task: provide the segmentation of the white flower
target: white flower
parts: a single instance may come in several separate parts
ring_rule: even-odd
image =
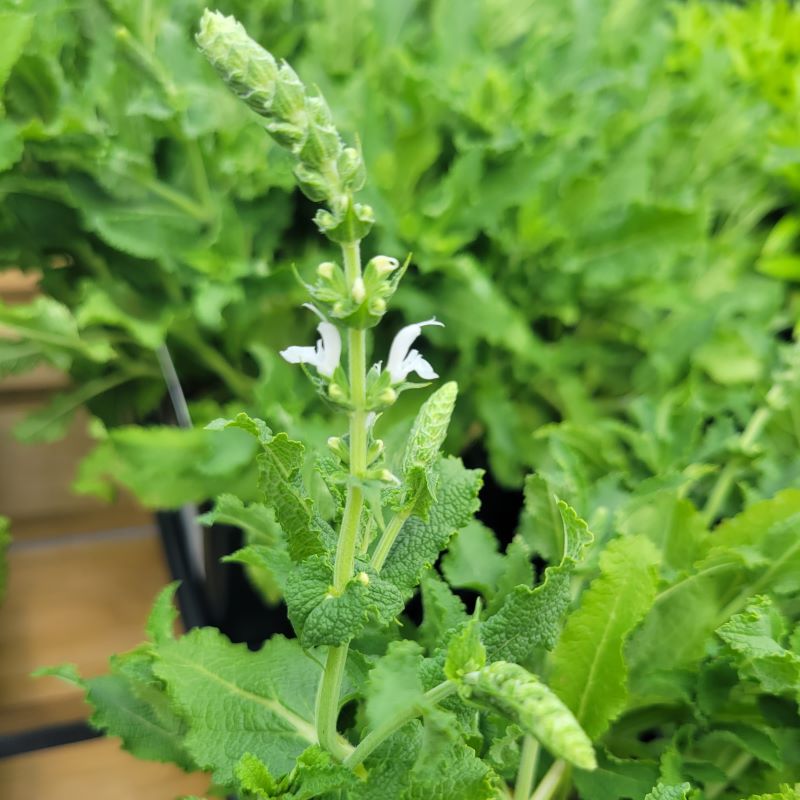
[[[431,380],[438,377],[428,361],[416,350],[410,348],[412,344],[421,333],[423,326],[430,325],[445,326],[434,318],[422,322],[406,326],[397,333],[391,346],[387,363],[387,369],[394,384],[403,382],[410,373],[414,372],[425,380]]]
[[[320,337],[315,346],[292,346],[279,353],[289,363],[312,364],[320,375],[330,378],[339,364],[342,347],[341,337],[337,328],[332,324],[323,320],[317,327]]]

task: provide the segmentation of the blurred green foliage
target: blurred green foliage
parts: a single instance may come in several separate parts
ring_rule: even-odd
[[[797,395],[792,367],[799,222],[792,209],[799,178],[796,113],[798,12],[786,2],[672,4],[639,0],[563,3],[492,0],[301,1],[221,2],[279,56],[290,57],[305,81],[321,86],[345,132],[358,130],[370,178],[364,193],[379,218],[373,247],[399,258],[411,250],[418,275],[398,293],[398,323],[438,315],[449,327],[435,337],[437,368],[462,386],[452,446],[484,443],[496,479],[514,487],[531,466],[559,474],[582,509],[654,475],[690,475],[692,491],[704,502],[719,471],[731,464],[721,507],[740,505],[745,493],[763,496],[796,478]],[[277,349],[311,336],[312,319],[294,311],[299,294],[289,267],[308,275],[322,257],[306,203],[294,190],[289,164],[196,53],[191,37],[203,3],[190,0],[166,2],[19,0],[2,12],[0,254],[4,263],[42,268],[45,297],[26,307],[0,307],[0,320],[22,336],[0,350],[0,370],[17,372],[43,359],[71,371],[77,388],[21,429],[26,438],[56,438],[77,406],[85,403],[109,428],[83,484],[93,486],[132,445],[117,445],[115,426],[154,418],[164,409],[165,393],[154,350],[167,342],[199,423],[243,405],[292,430],[294,420],[324,415],[302,380],[276,358]],[[746,449],[740,438],[777,379],[784,388]],[[138,459],[163,445],[142,434]]]

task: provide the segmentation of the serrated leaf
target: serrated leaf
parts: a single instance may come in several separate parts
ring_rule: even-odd
[[[645,796],[644,800],[686,800],[688,794],[691,788],[690,784],[686,783],[670,785],[659,783]]]
[[[174,640],[175,636],[175,624],[178,619],[178,612],[174,603],[175,595],[180,585],[180,581],[174,581],[161,590],[154,603],[146,625],[147,638],[157,645],[166,642]]]
[[[468,673],[472,673],[482,669],[486,663],[486,650],[480,639],[480,621],[474,617],[461,628],[449,641],[444,667],[445,676],[450,680],[459,681]]]
[[[234,767],[243,753],[252,753],[265,763],[272,774],[283,775],[291,770],[298,756],[310,745],[316,743],[316,733],[313,722],[316,691],[321,669],[318,663],[303,653],[298,643],[278,636],[272,639],[257,652],[251,652],[243,645],[235,645],[213,628],[194,629],[178,640],[161,644],[153,670],[166,685],[168,695],[188,724],[183,744],[201,768],[213,772],[215,780],[229,787],[234,779]]]
[[[410,594],[419,581],[424,570],[433,565],[439,554],[456,532],[468,523],[479,506],[478,493],[482,484],[482,470],[467,470],[459,459],[448,458],[440,461],[440,473],[436,501],[432,504],[427,521],[412,515],[403,526],[391,550],[381,571],[381,576],[395,584],[403,594]]]
[[[523,661],[536,647],[553,648],[560,632],[562,618],[570,602],[570,576],[585,548],[593,539],[586,524],[571,507],[562,501],[558,501],[559,514],[562,520],[563,552],[561,564],[546,568],[543,582],[535,588],[519,586],[509,593],[499,610],[484,622],[481,633],[489,660]]]
[[[424,693],[420,677],[420,668],[423,657],[421,647],[411,640],[403,640],[390,643],[386,655],[377,661],[369,674],[366,690],[365,710],[368,723],[373,728],[386,719],[412,706],[418,705],[425,706]]]
[[[786,624],[770,599],[764,595],[753,599],[743,611],[718,628],[717,633],[731,649],[736,667],[743,677],[756,679],[766,692],[777,694],[790,693],[800,700],[800,656],[784,647],[779,641],[785,636]]]
[[[454,409],[458,388],[456,382],[448,382],[435,391],[422,405],[412,426],[406,446],[402,462],[403,476],[407,489],[403,504],[413,506],[417,515],[425,519],[431,504],[435,500],[436,486],[433,470],[441,448],[447,433],[447,429]]]
[[[311,556],[289,574],[286,585],[286,601],[290,620],[305,648],[321,645],[335,646],[346,643],[359,634],[371,619],[387,625],[402,610],[404,603],[403,597],[394,585],[382,578],[367,565],[359,562],[356,566],[357,575],[347,583],[342,593],[333,589],[333,566],[326,556]]]
[[[423,620],[419,629],[420,640],[431,653],[440,646],[448,631],[467,621],[468,617],[463,602],[454,594],[434,570],[428,570],[423,575],[420,585],[423,613]]]
[[[478,671],[467,676],[463,688],[463,695],[472,701],[501,713],[525,731],[535,737],[557,757],[565,759],[579,768],[591,770],[597,766],[591,742],[572,713],[557,695],[532,674],[519,665],[497,660]]]
[[[620,759],[601,749],[597,750],[598,768],[590,772],[581,770],[574,773],[574,782],[582,800],[608,800],[608,798],[630,798],[637,800],[644,797],[659,777],[658,766],[655,762],[643,759]]]
[[[200,517],[199,522],[206,525],[221,523],[236,526],[244,532],[247,545],[234,553],[224,557],[223,561],[244,564],[251,581],[269,604],[276,604],[284,594],[286,582],[292,566],[283,530],[276,521],[273,510],[261,503],[246,504],[234,495],[226,494],[217,498],[213,509]]]
[[[442,560],[442,571],[449,584],[457,588],[465,588],[478,591],[488,599],[492,598],[495,589],[506,568],[505,558],[499,552],[498,542],[493,532],[477,520],[472,520],[454,536]]]
[[[572,711],[592,739],[597,739],[624,708],[627,695],[627,669],[623,653],[623,646],[631,632],[649,610],[655,596],[656,582],[654,567],[659,562],[659,555],[652,543],[643,537],[626,537],[613,540],[602,553],[600,561],[601,574],[582,595],[580,607],[569,616],[558,644],[552,654],[551,667],[553,689]]]
[[[90,724],[107,735],[121,738],[123,748],[142,759],[164,762],[173,762],[186,771],[198,769],[183,741],[188,729],[182,718],[176,713],[163,689],[155,686],[147,679],[151,677],[152,656],[140,656],[137,651],[112,659],[110,674],[94,678],[81,679],[74,665],[40,670],[37,675],[53,675],[82,688],[86,693],[86,700],[93,708]],[[132,662],[136,664],[134,669],[129,668]],[[144,671],[140,666],[143,658]]]

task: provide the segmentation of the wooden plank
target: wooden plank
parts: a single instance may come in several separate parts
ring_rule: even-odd
[[[28,414],[40,406],[41,400],[0,405],[0,511],[12,519],[12,525],[24,520],[38,520],[57,519],[89,511],[107,510],[109,506],[96,498],[76,495],[70,489],[75,477],[78,463],[91,449],[93,444],[87,433],[88,415],[82,408],[77,414],[65,437],[57,442],[31,444],[19,442],[14,437],[12,428]],[[142,519],[142,511],[133,512],[136,507],[130,498],[122,496],[120,507],[129,506],[132,512],[131,519]]]
[[[78,690],[54,678],[31,679],[30,674],[37,667],[68,662],[76,663],[84,676],[104,674],[110,654],[128,650],[141,642],[148,610],[157,592],[170,580],[156,531],[150,527],[113,538],[91,537],[45,545],[12,545],[9,555],[9,579],[7,595],[0,609],[0,734],[85,717],[87,709]]]
[[[99,739],[35,752],[0,761],[0,784],[3,800],[123,800],[172,800],[181,795],[203,795],[209,784],[208,776],[197,773],[188,775],[171,765],[140,761],[120,749],[117,740]]]

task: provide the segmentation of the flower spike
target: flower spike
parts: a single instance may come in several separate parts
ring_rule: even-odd
[[[403,382],[410,373],[414,372],[425,380],[436,379],[438,375],[427,360],[416,350],[410,348],[412,344],[421,333],[423,327],[427,325],[434,325],[444,327],[443,323],[434,318],[422,322],[409,325],[401,329],[396,335],[391,346],[387,363],[387,370],[391,377],[393,385]]]
[[[323,320],[317,327],[320,337],[315,346],[290,346],[279,353],[288,363],[312,364],[321,376],[331,378],[339,365],[342,347],[341,335],[334,325]]]

